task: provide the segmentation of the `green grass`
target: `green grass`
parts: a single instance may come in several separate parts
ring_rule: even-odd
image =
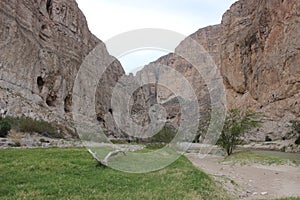
[[[290,198],[286,198],[276,199],[279,200],[300,200],[300,197],[288,197]]]
[[[175,162],[166,168],[159,171],[143,174],[133,174],[117,171],[109,168],[97,167],[95,162],[92,157],[88,154],[84,148],[51,148],[49,149],[12,149],[0,150],[0,199],[230,199],[226,192],[221,188],[207,175],[193,166],[185,157],[181,157]]]
[[[236,152],[229,156],[224,159],[223,163],[233,164],[239,164],[243,165],[256,163],[260,164],[269,165],[282,165],[286,164],[295,165],[299,165],[299,154],[295,154],[291,155],[286,153],[280,152],[250,151],[239,151],[241,152]]]
[[[263,155],[277,157],[287,160],[289,160],[298,165],[300,165],[300,154],[296,153],[290,153],[274,151],[254,151],[256,152]]]

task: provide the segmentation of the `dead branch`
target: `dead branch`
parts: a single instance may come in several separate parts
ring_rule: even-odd
[[[107,166],[108,164],[109,158],[113,156],[115,156],[120,153],[123,153],[126,157],[126,153],[125,152],[121,150],[117,150],[109,152],[105,157],[103,160],[99,159],[96,153],[92,152],[89,148],[88,151],[98,163],[99,164],[102,166]]]

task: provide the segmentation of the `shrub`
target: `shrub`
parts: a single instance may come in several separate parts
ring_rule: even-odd
[[[21,147],[21,142],[20,141],[16,141],[14,145],[12,146],[15,147]]]
[[[292,121],[291,120],[292,125],[293,133],[297,133],[293,135],[298,135],[297,140],[296,138],[295,144],[300,145],[300,121],[294,121],[296,120]]]
[[[171,126],[167,125],[165,125],[162,130],[161,130],[156,134],[150,138],[150,142],[155,143],[170,143],[176,135],[176,129]]]
[[[298,133],[300,133],[300,121],[297,121],[293,120],[292,122],[291,120],[293,130]]]
[[[12,117],[8,116],[4,118],[5,121],[11,125],[11,129],[16,129],[16,127],[17,127],[19,122],[19,118],[17,117]]]
[[[0,119],[0,137],[6,137],[11,129],[11,126],[9,122],[4,119]]]
[[[41,138],[39,141],[41,142],[39,143],[51,143],[49,141],[44,139],[45,138]]]
[[[54,127],[54,125],[48,122],[40,120],[35,120],[31,118],[27,117],[22,117],[20,118],[19,119],[19,123],[17,129],[22,132],[35,133],[37,133],[44,136],[52,138],[63,138],[63,135],[60,130]]]
[[[284,146],[279,150],[282,152],[286,152],[286,146]]]
[[[79,137],[77,133],[69,127],[73,127],[70,123],[68,128],[67,126],[60,124],[56,122],[52,122],[52,123],[42,120],[36,120],[29,117],[12,117],[6,116],[8,117],[2,118],[0,116],[0,137],[5,137],[11,129],[21,132],[33,133],[37,133],[43,136],[53,138],[64,138],[64,134],[68,134],[74,138],[78,138]]]
[[[265,141],[268,142],[273,140],[267,135],[266,137],[265,135]]]
[[[299,135],[295,142],[295,144],[300,145],[300,137]]]
[[[218,141],[217,144],[225,150],[228,156],[231,155],[236,146],[241,144],[244,142],[241,138],[246,131],[249,131],[254,128],[259,126],[261,123],[261,121],[256,119],[259,117],[258,113],[252,112],[254,111],[249,111],[243,112],[237,109],[231,109],[227,114],[223,129]]]
[[[155,150],[163,148],[165,145],[161,143],[150,143],[146,144],[146,146],[147,149]]]

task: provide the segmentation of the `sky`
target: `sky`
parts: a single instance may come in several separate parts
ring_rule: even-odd
[[[104,42],[120,34],[137,29],[148,28],[152,28],[165,29],[177,32],[185,36],[187,36],[206,26],[220,24],[223,13],[237,0],[76,0],[80,8],[86,16],[91,32]],[[113,55],[121,61],[123,67],[127,73],[136,71],[140,67],[150,62],[154,61],[161,56],[166,54],[168,52],[149,48],[145,50],[141,49],[136,51],[132,50],[127,54],[117,55]]]

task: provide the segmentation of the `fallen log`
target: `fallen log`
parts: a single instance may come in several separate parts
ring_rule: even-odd
[[[99,165],[103,166],[107,166],[108,164],[108,162],[110,157],[118,155],[119,153],[123,153],[126,157],[126,155],[125,151],[119,150],[112,151],[107,154],[103,160],[99,159],[96,153],[92,152],[89,148],[88,151],[98,163]]]

